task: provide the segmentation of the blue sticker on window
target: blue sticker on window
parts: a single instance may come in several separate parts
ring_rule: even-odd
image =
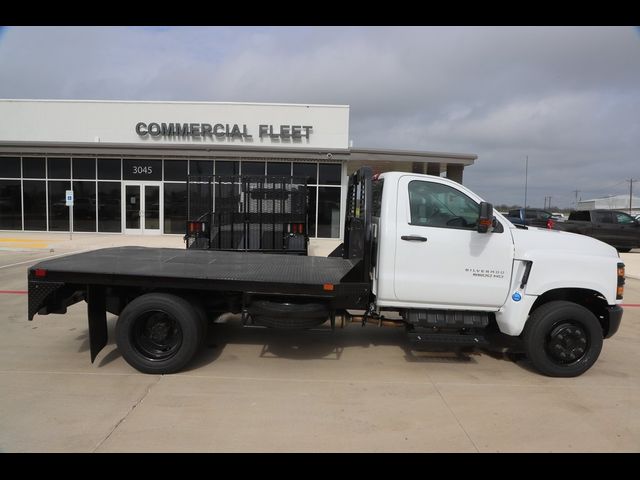
[[[521,296],[519,292],[514,292],[512,296],[513,301],[517,302],[521,300],[522,297]]]

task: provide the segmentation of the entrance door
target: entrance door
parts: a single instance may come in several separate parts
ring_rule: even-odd
[[[125,223],[125,233],[145,235],[150,234],[160,234],[161,214],[162,207],[161,202],[161,184],[145,182],[143,183],[136,182],[136,183],[125,182],[123,192],[124,197],[123,202],[123,216]]]
[[[432,180],[408,175],[400,178],[398,192],[395,269],[394,282],[396,299],[405,303],[414,304],[416,308],[432,307],[437,308],[462,308],[469,306],[496,309],[504,303],[509,292],[513,254],[513,245],[509,231],[478,233],[476,227],[479,211],[479,204],[464,193],[436,179]]]

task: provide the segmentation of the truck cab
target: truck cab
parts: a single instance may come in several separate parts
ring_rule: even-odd
[[[374,180],[373,225],[376,248],[372,271],[372,288],[378,309],[398,309],[411,325],[442,331],[450,324],[458,334],[466,329],[485,328],[494,321],[501,333],[522,338],[529,357],[536,357],[534,350],[544,344],[543,353],[551,348],[558,352],[557,358],[552,354],[538,355],[537,367],[549,374],[562,375],[580,369],[579,363],[571,362],[587,351],[574,345],[598,346],[598,337],[609,337],[617,330],[622,313],[620,284],[623,266],[615,249],[603,242],[554,230],[517,228],[499,213],[491,214],[490,226],[482,228],[483,212],[488,204],[466,187],[447,179],[433,176],[395,172],[382,174]],[[561,342],[571,336],[571,344],[558,344],[557,336]],[[478,316],[486,316],[489,320],[477,321]],[[445,319],[438,325],[437,315]]]

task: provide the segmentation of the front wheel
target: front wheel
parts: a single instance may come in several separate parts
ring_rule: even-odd
[[[116,342],[119,350],[126,361],[140,372],[154,374],[166,374],[178,372],[194,357],[201,345],[205,327],[197,309],[185,299],[175,295],[160,293],[151,293],[140,296],[127,305],[119,317],[116,326]]]
[[[581,305],[566,301],[554,301],[541,306],[533,312],[526,324],[523,333],[526,354],[536,369],[543,374],[554,377],[572,377],[579,376],[590,368],[596,361],[601,351],[603,342],[603,333],[601,325],[593,313]]]

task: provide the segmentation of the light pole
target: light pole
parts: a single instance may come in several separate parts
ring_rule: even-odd
[[[524,201],[524,205],[525,225],[526,223],[526,217],[527,201],[527,197],[528,177],[528,156],[526,156],[525,171],[525,188]]]

